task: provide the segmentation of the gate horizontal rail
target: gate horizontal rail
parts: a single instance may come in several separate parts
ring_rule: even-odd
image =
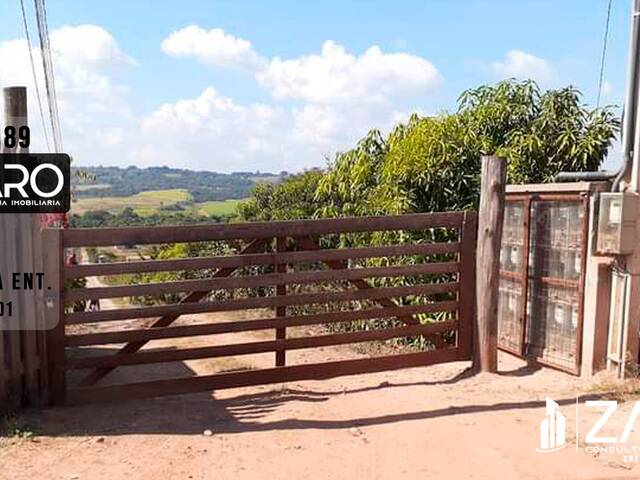
[[[449,332],[457,328],[457,321],[449,321],[423,325],[413,325],[402,327],[309,337],[282,339],[270,341],[253,342],[174,350],[144,351],[131,354],[88,357],[84,358],[72,358],[67,360],[67,368],[76,369],[158,363],[251,354],[300,349],[327,346],[332,346],[421,335]]]
[[[185,227],[166,226],[144,227],[73,229],[65,230],[63,247],[109,246],[120,244],[154,244],[265,238],[284,237],[300,237],[342,233],[355,233],[396,230],[416,230],[428,228],[460,228],[463,220],[462,212],[447,212],[445,213],[411,214],[392,216],[369,216],[327,219],[281,221],[273,222],[252,222],[229,224],[198,225]]]
[[[66,403],[70,405],[95,402],[118,401],[125,399],[137,399],[163,395],[191,393],[205,391],[305,380],[321,380],[342,376],[396,370],[412,367],[418,367],[459,360],[459,355],[456,348],[444,348],[430,351],[352,360],[331,361],[327,362],[230,373],[224,373],[186,378],[152,381],[101,387],[73,387],[68,390]]]
[[[93,276],[106,277],[167,272],[196,272],[200,278],[157,282],[75,288],[63,288],[59,293],[57,314],[61,320],[50,336],[57,342],[51,352],[55,360],[51,376],[56,404],[131,398],[355,374],[470,359],[473,306],[476,224],[475,212],[450,212],[446,213],[214,225],[56,230],[48,233],[64,259],[67,248],[155,245],[196,242],[223,242],[230,255],[75,265],[59,264],[61,284],[66,280]],[[116,367],[173,362],[275,352],[275,368],[106,386],[96,385]],[[360,359],[286,366],[286,353],[301,349],[420,337],[427,339],[428,351]],[[64,311],[67,303],[108,298],[151,297],[184,292],[180,302],[150,306],[116,307],[100,311]],[[267,317],[259,310],[258,318],[245,320],[229,319],[184,325],[171,325],[181,316],[272,308],[276,317]],[[147,342],[204,335],[212,345],[183,348],[144,348]],[[274,340],[230,342],[220,335],[264,330],[275,329]],[[322,334],[287,337],[287,328],[320,325],[334,328]],[[378,232],[405,232],[401,235],[377,236],[373,246],[340,246],[354,242],[350,234],[358,234],[358,243]],[[88,354],[84,347],[125,343],[113,353]],[[89,373],[70,387],[68,372],[75,371],[75,375],[89,369]],[[401,237],[404,243],[388,244]]]
[[[119,262],[103,264],[70,265],[65,268],[65,279],[94,276],[151,272],[179,271],[218,268],[239,268],[257,265],[271,265],[281,263],[293,263],[346,260],[351,259],[390,257],[409,255],[429,255],[458,253],[460,249],[460,244],[456,242],[448,243],[431,243],[399,245],[343,249],[331,249],[275,253],[247,254],[236,256],[228,256],[185,258],[166,260]]]
[[[279,319],[268,318],[262,319],[237,321],[209,324],[186,325],[182,326],[147,329],[137,329],[66,336],[66,346],[80,346],[119,343],[130,341],[145,341],[161,339],[254,331],[278,328],[283,321]],[[367,310],[344,311],[311,315],[293,316],[287,316],[287,326],[304,326],[345,322],[371,319],[410,316],[422,313],[451,312],[458,311],[458,301],[442,301],[421,305],[400,307],[380,308]]]
[[[254,288],[278,285],[312,283],[323,281],[354,280],[368,278],[406,276],[445,273],[454,273],[459,271],[459,264],[455,262],[437,262],[425,264],[398,266],[319,271],[282,273],[268,274],[250,277],[235,277],[199,280],[176,281],[159,284],[155,283],[143,284],[132,286],[76,289],[65,294],[66,301],[148,295],[189,291],[247,288]]]
[[[458,292],[459,283],[452,282],[437,284],[421,284],[412,286],[400,287],[379,288],[368,290],[357,290],[327,293],[316,293],[293,295],[278,297],[269,297],[251,298],[225,301],[205,302],[194,304],[179,304],[151,307],[117,309],[97,312],[78,312],[65,315],[66,324],[76,324],[123,320],[135,318],[150,318],[168,315],[176,315],[252,309],[311,304],[328,303],[361,300],[373,300],[414,295],[423,295]]]

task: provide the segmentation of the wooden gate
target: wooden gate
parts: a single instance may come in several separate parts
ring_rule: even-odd
[[[470,359],[474,310],[476,223],[475,212],[443,213],[197,226],[46,230],[47,246],[57,252],[59,275],[54,282],[58,292],[47,310],[61,320],[49,334],[53,403],[68,404],[136,398],[357,374]],[[115,367],[254,354],[274,351],[274,366],[270,368],[112,385],[101,382]],[[196,257],[71,264],[65,263],[71,249],[86,252],[87,248],[124,246],[133,247],[202,241],[223,249],[227,254]],[[420,347],[381,356],[290,365],[285,355],[292,350],[384,340],[410,337]],[[218,343],[196,348],[164,349],[142,349],[154,340],[252,331],[274,330],[274,339],[240,343]],[[81,278],[120,279],[146,272],[200,272],[197,278],[150,283],[116,284],[112,281],[92,287],[64,288],[65,282]],[[145,306],[118,306],[100,311],[69,311],[71,303],[96,299],[158,296],[168,294],[179,294],[178,302]],[[259,309],[259,319],[172,325],[182,315]],[[298,326],[326,325],[331,331],[314,331],[313,335],[289,337],[287,330]],[[121,345],[114,353],[86,355],[86,346]],[[275,312],[265,316],[264,309]]]

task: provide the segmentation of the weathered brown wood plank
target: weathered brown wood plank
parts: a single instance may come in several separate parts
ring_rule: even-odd
[[[332,346],[432,334],[452,331],[457,328],[457,321],[419,325],[415,325],[393,328],[297,338],[280,338],[276,340],[233,344],[175,350],[143,351],[125,355],[113,355],[73,358],[67,359],[67,369],[75,369],[105,367],[115,367],[129,365],[172,362],[198,359],[283,351],[328,346]],[[276,365],[282,367],[284,364]]]
[[[22,337],[21,324],[22,316],[20,310],[21,299],[19,291],[10,288],[4,290],[5,294],[5,301],[10,301],[15,311],[14,316],[2,318],[9,331],[7,331],[8,341],[9,365],[10,365],[8,382],[9,398],[9,405],[14,408],[18,407],[22,402],[23,388],[23,380],[22,376],[24,369],[22,358]],[[19,226],[18,215],[5,215],[5,239],[6,243],[4,246],[6,252],[11,252],[11,254],[6,256],[5,262],[9,275],[20,271],[17,254],[20,243],[18,236],[18,230]]]
[[[298,239],[298,242],[305,248],[311,250],[320,248],[316,240],[311,237],[303,237]],[[355,279],[349,282],[359,290],[367,291],[374,288],[367,281],[360,279]],[[324,263],[331,268],[343,272],[347,267],[346,262],[342,261],[327,260]],[[393,307],[397,304],[390,298],[386,298],[378,298],[376,303],[384,307]],[[418,320],[411,316],[403,316],[405,317],[398,318],[406,324],[419,324]],[[437,341],[435,338],[431,340]]]
[[[143,227],[80,229],[70,229],[64,232],[64,247],[99,246],[108,246],[122,244],[156,244],[224,240],[250,238],[269,238],[287,236],[317,235],[347,232],[366,232],[386,230],[416,230],[432,228],[459,228],[462,220],[462,212],[447,212],[443,213],[430,213],[408,214],[400,216],[382,216],[265,222],[251,222],[228,224],[197,225],[186,228],[179,226],[159,226],[151,228]]]
[[[35,289],[22,289],[21,294],[21,301],[20,305],[23,330],[22,334],[23,346],[24,382],[24,399],[27,405],[35,405],[39,403],[39,361],[37,347],[37,306],[42,306],[37,304]],[[36,215],[21,215],[19,236],[22,245],[18,253],[19,271],[33,273],[41,270],[35,270],[34,244],[33,244]]]
[[[480,204],[478,218],[478,229],[476,283],[477,311],[477,339],[475,343],[475,369],[486,372],[497,372],[497,319],[498,315],[500,254],[505,198],[506,174],[506,160],[497,157],[487,156],[482,159]]]
[[[6,340],[5,337],[6,333],[4,330],[0,330],[0,415],[4,414],[8,407],[7,403],[8,387],[7,389],[8,371],[8,367],[5,362],[5,344]]]
[[[65,285],[62,277],[65,261],[62,245],[62,230],[54,229],[48,229],[43,232],[43,239],[49,252],[45,257],[45,276],[48,289],[46,295],[46,310],[47,324],[50,328],[47,332],[47,357],[49,376],[50,401],[54,404],[59,405],[64,403],[66,394],[65,351],[65,331],[63,319],[64,311],[64,304],[62,300],[62,293]]]
[[[305,380],[318,380],[350,375],[376,372],[431,365],[456,360],[458,351],[454,348],[373,358],[326,362],[313,364],[278,367],[262,370],[228,373],[177,379],[172,379],[115,386],[70,388],[67,397],[67,404],[80,404],[94,402],[120,401],[164,395],[179,394],[212,390]]]
[[[38,370],[39,395],[35,406],[46,406],[49,402],[49,377],[47,357],[47,341],[46,343],[47,332],[45,290],[37,290],[35,294],[36,318],[36,326],[37,330],[35,334],[39,367]],[[34,271],[39,272],[45,272],[45,267],[43,251],[44,247],[42,230],[39,217],[35,216],[34,220],[33,239],[33,251]],[[45,281],[47,281],[46,277],[45,273]]]
[[[319,271],[285,272],[278,268],[276,273],[252,276],[245,276],[168,282],[108,287],[86,288],[76,289],[66,292],[65,297],[66,302],[95,298],[107,298],[150,295],[190,291],[264,287],[273,285],[278,286],[340,280],[347,281],[367,278],[384,277],[413,276],[440,273],[453,273],[459,271],[459,264],[455,262],[435,262],[421,264],[384,267],[364,268]]]
[[[125,330],[85,334],[67,335],[66,340],[67,346],[83,346],[114,343],[121,343],[183,337],[263,330],[277,328],[281,322],[281,319],[266,318],[261,319],[190,325],[147,329]],[[458,301],[444,301],[425,304],[400,307],[380,308],[365,310],[343,311],[310,315],[292,316],[286,318],[287,327],[347,322],[379,318],[388,318],[411,315],[441,312],[455,312],[458,308]]]
[[[249,254],[211,257],[202,257],[162,260],[152,260],[128,262],[119,262],[104,264],[91,264],[70,266],[65,269],[65,278],[72,278],[148,272],[177,271],[218,268],[238,268],[256,265],[270,265],[280,263],[296,263],[321,261],[418,255],[454,254],[459,252],[460,245],[454,242],[449,243],[436,243],[393,245],[377,247],[365,247],[342,249],[314,249],[310,251],[303,251]]]
[[[274,308],[280,306],[341,302],[356,300],[376,300],[400,297],[411,295],[427,295],[458,292],[459,286],[458,282],[435,284],[421,284],[401,287],[373,288],[366,290],[357,290],[337,292],[328,292],[294,295],[279,297],[269,297],[251,298],[216,302],[190,303],[184,303],[160,306],[121,309],[96,312],[77,312],[66,315],[66,324],[91,323],[129,319],[177,316],[187,314],[263,308]]]
[[[275,282],[276,292],[276,296],[281,298],[286,297],[287,293],[286,277],[288,276],[290,280],[294,273],[287,274],[287,263],[277,263],[275,266],[276,275],[282,276],[282,282]],[[275,329],[275,337],[281,346],[286,336],[286,325],[287,305],[280,305],[275,307],[275,316],[281,320],[281,324]],[[286,363],[286,348],[279,348],[275,350],[275,367],[283,367]],[[287,248],[287,237],[278,237],[276,240],[276,250],[278,253],[285,252]],[[323,272],[303,272],[306,273],[325,273]]]
[[[475,276],[476,250],[477,222],[477,216],[475,212],[466,212],[464,221],[460,234],[461,250],[459,258],[461,267],[459,276],[460,288],[458,295],[459,299],[459,318],[460,326],[458,332],[457,342],[460,360],[467,360],[471,359],[473,336],[473,332],[475,321],[475,290],[474,286]]]
[[[109,367],[105,368],[97,369],[85,377],[79,384],[85,386],[93,385],[110,373],[113,369]],[[155,321],[149,328],[158,328],[167,327],[183,314],[179,310],[168,314],[156,315],[162,317]],[[265,243],[265,239],[257,239],[248,243],[237,255],[252,254],[264,249]],[[191,293],[184,298],[178,306],[182,305],[184,308],[189,304],[194,304],[199,302],[209,294],[209,291],[199,291]],[[127,354],[136,352],[146,344],[146,341],[130,342],[120,349],[117,354]],[[234,268],[224,268],[217,271],[212,277],[219,278],[229,276],[237,269]]]

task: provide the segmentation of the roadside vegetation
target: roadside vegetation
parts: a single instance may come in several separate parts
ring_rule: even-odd
[[[141,192],[177,189],[188,190],[196,203],[246,198],[255,184],[262,182],[276,182],[287,173],[283,172],[277,174],[256,172],[236,172],[229,174],[206,171],[197,171],[166,167],[158,167],[140,168],[132,166],[126,168],[114,167],[82,167],[83,176],[74,175],[72,183],[77,198],[92,198],[129,197]]]
[[[398,125],[386,136],[373,129],[351,149],[335,155],[325,172],[312,171],[289,177],[277,185],[258,185],[250,199],[239,206],[239,218],[243,220],[277,220],[450,211],[476,209],[479,201],[481,158],[482,154],[494,154],[508,159],[508,182],[514,184],[551,182],[557,173],[564,171],[595,171],[600,167],[619,130],[619,122],[612,107],[590,109],[584,105],[580,92],[571,87],[542,92],[535,82],[510,80],[465,91],[460,95],[456,112],[444,112],[434,116],[411,116],[407,123]],[[382,235],[345,235],[333,240],[334,244],[356,246],[453,240],[452,232],[431,230],[418,232],[393,232]],[[416,262],[425,260],[416,257],[409,259],[371,259],[357,263],[365,266],[390,265],[395,261]],[[375,279],[377,285],[391,286],[411,284],[426,278]],[[450,315],[446,313],[423,317],[421,321],[444,320]],[[433,282],[451,281],[451,275],[436,275],[427,280]],[[430,260],[445,261],[450,258],[434,255]],[[424,298],[404,299],[410,303],[423,302]],[[434,296],[432,300],[447,300],[446,295]],[[352,325],[345,328],[368,328],[364,325]]]
[[[487,152],[508,158],[508,182],[514,184],[549,182],[560,171],[595,171],[600,167],[619,130],[619,121],[610,106],[591,110],[584,105],[580,92],[571,87],[542,92],[533,81],[509,80],[465,91],[460,95],[457,110],[452,113],[445,112],[435,116],[412,116],[406,124],[399,124],[386,136],[373,129],[351,149],[335,156],[324,173],[313,171],[290,177],[276,185],[260,185],[255,188],[252,197],[239,206],[240,219],[257,220],[390,214],[475,209],[479,200],[480,157]]]
[[[74,219],[77,226],[110,226],[167,223],[193,223],[214,217],[216,221],[259,221],[452,211],[476,208],[479,200],[480,157],[487,152],[508,158],[508,181],[515,184],[549,182],[560,171],[593,171],[598,169],[617,135],[619,123],[611,107],[590,110],[582,104],[581,94],[571,87],[542,92],[534,82],[510,80],[462,92],[456,112],[427,117],[413,115],[406,124],[399,124],[386,136],[373,129],[351,149],[335,156],[325,171],[315,170],[289,176],[278,182],[259,183],[252,189],[251,198],[236,205],[226,202],[208,202],[199,209],[181,210],[186,201],[177,191],[164,199],[169,203],[157,211],[138,213],[134,204],[118,213],[88,212]],[[444,229],[422,231],[324,236],[321,240],[322,247],[328,248],[454,240],[454,232]],[[154,259],[234,254],[241,246],[219,242],[209,242],[188,245],[156,246],[141,253],[145,258]],[[130,275],[109,279],[120,284],[138,284],[209,277],[212,271]],[[379,278],[372,280],[375,286],[398,286],[426,282],[447,282],[453,280],[453,273],[408,278]],[[425,258],[413,257],[366,259],[352,262],[351,267],[364,266],[370,267],[423,262]],[[339,309],[367,308],[366,301],[336,305],[290,307],[291,314],[306,314]],[[336,282],[290,286],[292,294],[349,287],[348,282]],[[180,301],[180,295],[131,298],[133,303],[148,304]],[[420,297],[404,299],[410,304],[454,299],[449,293],[432,296],[430,300]],[[346,330],[371,329],[371,321],[330,327]],[[234,293],[240,296],[258,296],[270,293],[270,287]],[[422,315],[422,322],[450,319],[451,313]],[[245,274],[273,272],[272,266],[263,266],[239,273]],[[432,255],[429,261],[450,261],[452,255]],[[385,327],[397,322],[391,318],[373,321]],[[212,292],[212,298],[223,298],[229,292]],[[148,192],[134,196],[146,199],[157,194]],[[313,269],[319,265],[296,265],[300,269]],[[425,339],[414,340],[413,345],[423,347]]]

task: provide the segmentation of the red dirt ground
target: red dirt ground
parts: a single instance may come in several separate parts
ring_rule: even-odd
[[[640,465],[625,462],[620,454],[594,456],[575,449],[575,395],[592,393],[594,383],[547,369],[533,369],[504,354],[498,375],[467,376],[465,362],[319,381],[294,382],[286,384],[91,406],[54,408],[24,413],[20,420],[35,432],[34,440],[14,438],[0,440],[0,479],[55,479],[276,479],[413,478],[428,479],[599,479],[640,478]],[[544,399],[548,395],[561,404],[569,426],[569,447],[555,453],[537,454],[538,427],[545,414]],[[272,365],[273,355],[251,357],[249,364],[194,361],[175,366],[183,371],[204,373],[214,370]],[[289,357],[294,361],[317,361],[328,358],[359,355],[345,347],[303,351]],[[620,433],[632,404],[624,403],[609,424]],[[583,432],[598,419],[595,413],[580,413]],[[147,371],[148,378],[177,372]],[[640,434],[633,433],[629,442],[640,444]],[[192,346],[209,340],[204,337],[189,341]],[[122,371],[114,375],[114,380],[124,379]]]
[[[310,381],[116,403],[23,412],[18,422],[34,432],[34,439],[0,438],[0,479],[191,479],[336,479],[355,478],[378,479],[605,479],[640,478],[640,466],[618,453],[593,455],[576,446],[576,395],[592,396],[608,379],[583,380],[557,371],[531,368],[507,354],[500,356],[500,374],[468,376],[468,362],[462,362],[319,381]],[[224,359],[196,361],[119,369],[104,380],[115,383],[273,366],[274,353]],[[568,426],[568,447],[555,453],[538,453],[539,425],[544,416],[546,395],[560,404]],[[272,331],[153,341],[148,348],[194,347],[271,338]],[[362,356],[349,347],[332,347],[288,352],[287,363],[292,364]],[[266,311],[184,316],[176,324],[237,320],[265,316]],[[600,434],[621,434],[633,402],[624,403]],[[597,419],[599,413],[580,408],[580,440]],[[628,445],[640,445],[640,432],[632,433]],[[288,335],[313,334],[303,329],[288,329]]]

